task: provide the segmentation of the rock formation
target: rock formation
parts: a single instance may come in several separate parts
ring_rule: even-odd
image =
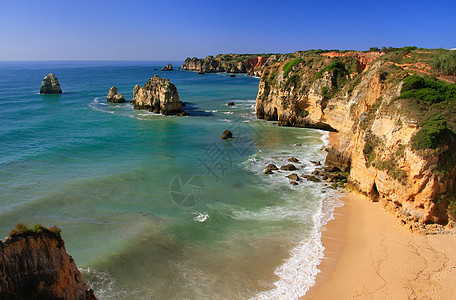
[[[222,54],[215,57],[209,56],[204,59],[200,59],[195,57],[191,58],[187,58],[182,66],[182,70],[197,71],[201,74],[208,73],[222,72],[233,73],[247,73],[250,75],[260,76],[263,69],[267,62],[271,63],[277,59],[277,55],[262,55]],[[232,74],[234,78],[234,74]]]
[[[122,94],[118,93],[117,92],[117,88],[113,86],[114,87],[111,87],[107,96],[107,102],[120,103],[124,103],[126,102],[124,97]]]
[[[65,250],[64,242],[60,236],[60,232],[37,225],[32,230],[21,224],[14,229],[9,236],[0,242],[0,299],[78,299],[91,300],[96,299],[92,291],[87,288],[73,259]]]
[[[328,52],[314,50],[283,55],[276,62],[265,67],[259,86],[256,104],[256,113],[258,118],[277,121],[279,125],[316,128],[336,132],[332,136],[325,164],[338,166],[341,170],[349,172],[348,185],[375,201],[382,201],[384,207],[395,212],[406,220],[412,222],[447,224],[451,209],[456,216],[455,180],[456,176],[456,150],[454,134],[450,129],[443,129],[450,120],[446,107],[451,108],[438,103],[443,98],[434,99],[437,104],[424,100],[409,99],[402,95],[405,78],[411,74],[432,75],[442,79],[441,86],[450,80],[431,67],[433,58],[439,51],[427,50],[423,52],[405,47],[389,54],[374,52]],[[432,147],[416,147],[418,138],[429,133],[425,138],[435,139],[446,134],[448,138],[442,138]],[[432,111],[440,115],[433,124],[441,124],[423,127],[433,116],[425,112]],[[425,87],[425,79],[418,79],[414,88]],[[441,130],[434,134],[431,130]],[[455,88],[447,84],[449,89]]]
[[[163,67],[161,70],[164,71],[173,71],[173,67],[171,63],[167,64],[169,65]]]
[[[58,80],[53,73],[51,73],[44,77],[40,90],[40,94],[59,94],[63,93],[61,88]]]
[[[168,80],[155,75],[154,77],[149,79],[147,83],[142,88],[138,85],[135,86],[133,92],[133,99],[130,103],[134,104],[134,108],[140,110],[142,109],[165,115],[174,115],[180,113],[182,105],[178,94],[177,88]]]

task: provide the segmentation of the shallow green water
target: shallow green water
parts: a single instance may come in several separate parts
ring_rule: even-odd
[[[326,134],[315,130],[280,127],[255,119],[254,108],[258,79],[241,75],[230,79],[227,74],[199,74],[177,70],[170,72],[154,71],[166,63],[139,62],[4,62],[0,64],[0,231],[3,236],[18,222],[59,226],[69,252],[100,299],[201,299],[243,299],[251,297],[271,298],[280,295],[291,298],[304,293],[313,280],[322,249],[319,239],[319,225],[328,213],[322,205],[324,185],[304,182],[296,187],[291,187],[285,173],[267,176],[261,173],[267,163],[285,164],[290,156],[298,157],[303,167],[299,172],[307,173],[315,169],[310,160],[323,160]],[[113,84],[129,101],[135,84],[143,84],[155,74],[168,78],[176,85],[190,117],[166,117],[132,109],[131,104],[106,104],[105,96]],[[64,91],[62,95],[38,95],[41,79],[50,72],[55,73]],[[220,134],[229,127],[236,137],[228,141],[220,140]],[[300,275],[284,281],[294,270],[301,270]],[[233,100],[237,106],[231,107],[225,104]],[[186,185],[189,178],[195,179]]]

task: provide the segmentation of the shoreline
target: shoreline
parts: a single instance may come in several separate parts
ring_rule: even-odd
[[[317,276],[315,284],[302,299],[386,299],[451,299],[456,293],[453,280],[456,276],[456,235],[424,235],[410,232],[405,227],[398,224],[396,216],[383,210],[380,202],[372,202],[352,192],[341,197],[344,205],[335,209],[334,214],[335,219],[331,220],[324,228],[322,232],[322,242],[325,248],[323,260],[318,267],[320,271]]]

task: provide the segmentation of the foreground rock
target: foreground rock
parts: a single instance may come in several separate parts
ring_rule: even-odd
[[[40,94],[61,94],[62,90],[58,80],[53,73],[51,73],[44,77],[40,90]]]
[[[124,97],[122,94],[118,93],[117,92],[117,88],[113,86],[114,87],[111,87],[107,96],[107,102],[118,103],[124,103],[126,102]]]
[[[225,130],[222,134],[221,139],[225,139],[232,138],[233,136],[231,131],[229,130]]]
[[[171,63],[169,63],[169,64],[161,69],[163,71],[173,71],[173,67]]]
[[[235,106],[235,103],[233,102],[228,102],[227,105],[230,106]]]
[[[182,103],[179,99],[177,88],[168,80],[155,75],[152,79],[151,77],[148,82],[142,87],[138,85],[135,86],[133,92],[133,99],[131,102],[134,106],[135,109],[142,110],[147,110],[165,115],[175,115],[181,112]]]
[[[0,299],[77,299],[90,300],[97,299],[84,283],[81,275],[73,259],[66,251],[64,242],[61,238],[59,230],[55,228],[48,229],[36,224],[33,230],[24,225],[18,224],[8,237],[0,242]]]

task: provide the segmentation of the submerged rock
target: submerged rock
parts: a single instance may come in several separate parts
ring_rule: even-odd
[[[233,106],[236,104],[233,102],[228,102],[227,105],[229,106]]]
[[[15,229],[11,231],[9,236],[0,242],[0,299],[72,299],[91,300],[96,299],[92,291],[86,286],[80,273],[72,257],[67,253],[58,228],[48,229],[38,224],[32,229],[22,224],[18,224]]]
[[[113,86],[114,87],[111,87],[107,96],[107,102],[120,103],[124,103],[126,102],[124,97],[122,94],[118,93],[117,92],[117,88]]]
[[[287,176],[286,177],[294,181],[299,181],[300,179],[298,175],[294,173],[292,174],[291,174]]]
[[[142,109],[165,115],[175,115],[181,112],[181,101],[179,101],[179,97],[177,89],[168,79],[164,79],[156,75],[154,77],[149,79],[147,83],[142,87],[138,85],[135,86],[133,92],[133,99],[130,103],[134,104],[134,108],[140,110]]]
[[[222,134],[221,139],[225,139],[232,138],[233,136],[231,131],[229,130],[225,130]]]
[[[173,71],[173,67],[171,63],[167,64],[169,65],[163,67],[161,70],[164,71]]]
[[[40,94],[61,94],[62,90],[58,80],[53,73],[51,73],[44,77],[40,90]]]
[[[266,166],[265,170],[278,170],[278,167],[274,164],[268,164],[270,165]]]
[[[290,162],[294,162],[298,163],[299,161],[297,158],[293,157],[292,157],[287,160]]]

